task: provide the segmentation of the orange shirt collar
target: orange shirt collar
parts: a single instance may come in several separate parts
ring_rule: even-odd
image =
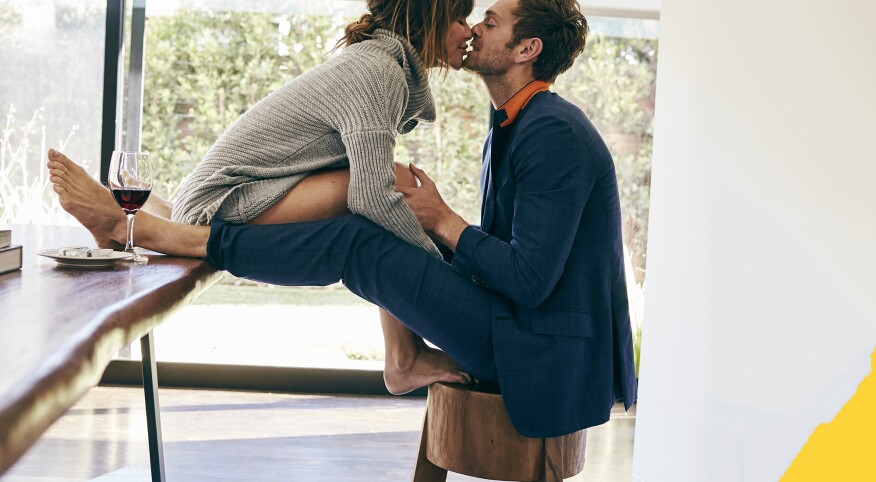
[[[534,80],[519,91],[510,99],[497,110],[504,110],[508,118],[500,124],[500,127],[505,127],[513,123],[520,112],[537,93],[548,91],[551,84],[547,82],[539,80]]]

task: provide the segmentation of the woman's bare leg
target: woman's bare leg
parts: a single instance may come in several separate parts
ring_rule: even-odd
[[[438,381],[457,383],[470,383],[470,377],[442,351],[428,347],[421,337],[412,332],[388,312],[380,308],[380,317],[385,345],[385,357],[384,380],[389,393],[402,394]],[[318,220],[347,214],[347,195],[349,183],[349,169],[322,172],[310,175],[299,183],[283,198],[253,220],[251,224],[277,224]],[[397,163],[396,168],[397,185],[416,187],[416,180],[409,169]]]
[[[387,389],[391,394],[400,395],[435,382],[472,383],[472,377],[465,372],[443,351],[429,347],[422,338],[410,330],[391,314],[381,307],[380,317],[385,346],[384,380]]]
[[[249,222],[249,224],[280,224],[321,220],[344,215],[350,213],[347,207],[347,194],[349,183],[349,170],[344,169],[322,171],[311,174],[295,185],[293,189],[273,205]]]
[[[81,224],[89,230],[99,247],[115,248],[126,241],[126,217],[108,189],[93,178],[79,165],[55,150],[49,150],[47,167],[48,166],[53,189],[57,193],[61,207],[76,218]],[[205,257],[210,228],[206,226],[196,226],[174,223],[166,219],[142,210],[135,215],[135,245],[170,255],[193,257]]]
[[[94,179],[80,166],[55,150],[48,152],[48,166],[54,190],[58,195],[61,206],[89,230],[99,247],[115,247],[126,241],[126,218],[107,188]],[[445,353],[427,347],[424,341],[388,313],[381,309],[381,321],[386,349],[384,378],[388,390],[396,395],[439,381],[466,383],[471,379]],[[325,219],[347,213],[348,170],[335,170],[317,173],[307,177],[277,203],[252,221],[253,224],[277,224]],[[137,246],[171,255],[191,257],[205,257],[210,228],[169,222],[169,209],[162,215],[162,209],[171,207],[162,199],[153,209],[139,211],[135,217],[135,242]],[[416,182],[409,170],[397,164],[396,173],[399,182],[409,186]]]

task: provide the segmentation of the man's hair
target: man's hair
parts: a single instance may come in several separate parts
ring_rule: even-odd
[[[338,43],[337,47],[344,45],[351,45],[372,38],[375,30],[380,28],[392,31],[407,39],[421,56],[426,68],[437,66],[446,68],[448,61],[444,44],[447,33],[454,22],[471,14],[474,6],[474,0],[367,0],[368,12],[357,21],[346,26],[344,36]]]
[[[519,44],[521,40],[528,38],[540,38],[544,47],[532,66],[535,79],[551,82],[573,65],[575,59],[584,49],[589,28],[585,17],[581,14],[577,0],[518,0],[518,5],[512,12],[518,18],[513,28],[514,39],[509,47]]]

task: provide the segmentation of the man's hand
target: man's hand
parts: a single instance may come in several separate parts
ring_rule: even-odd
[[[432,180],[421,170],[412,164],[409,167],[414,176],[418,179],[420,186],[415,188],[397,187],[398,191],[404,195],[404,199],[426,232],[434,236],[450,249],[455,251],[459,237],[468,224],[445,203]]]
[[[454,214],[452,210],[447,206],[437,189],[433,181],[420,169],[410,163],[409,168],[419,182],[419,187],[414,188],[402,187],[397,187],[398,191],[404,195],[404,199],[419,221],[426,232],[431,233],[435,232],[435,227],[441,223],[443,219]]]

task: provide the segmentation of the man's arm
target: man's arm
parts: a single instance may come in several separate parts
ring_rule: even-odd
[[[564,120],[546,117],[536,122],[520,135],[513,166],[517,189],[515,197],[511,241],[506,242],[466,223],[441,200],[431,181],[423,182],[423,171],[412,169],[423,184],[414,194],[410,189],[403,191],[406,200],[425,228],[454,250],[453,267],[464,276],[482,281],[490,288],[507,296],[522,306],[537,307],[549,296],[563,272],[586,203],[597,177],[586,158],[586,144]]]

